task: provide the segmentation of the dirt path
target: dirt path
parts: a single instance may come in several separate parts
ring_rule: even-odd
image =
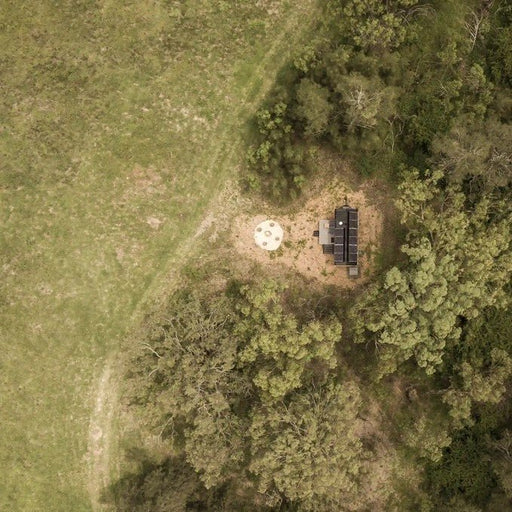
[[[317,4],[315,0],[305,0],[290,14],[279,36],[268,50],[255,71],[253,76],[240,95],[241,99],[230,114],[219,137],[211,143],[210,170],[222,170],[217,173],[212,172],[213,179],[212,190],[219,191],[223,181],[230,177],[228,173],[236,172],[236,162],[243,144],[242,140],[232,140],[233,130],[249,115],[254,112],[274,82],[276,74],[289,55],[289,51],[307,30],[309,25],[304,20],[315,20],[314,14]],[[110,506],[101,503],[101,495],[106,486],[119,475],[120,452],[116,447],[120,433],[119,427],[116,423],[119,407],[118,375],[116,365],[116,354],[111,354],[105,361],[103,369],[97,378],[94,405],[89,426],[87,458],[88,486],[93,512],[106,512]],[[135,308],[128,325],[136,325],[151,303],[172,289],[180,267],[193,250],[195,242],[194,231],[198,226],[191,226],[189,235],[169,258],[163,268],[156,272],[153,279]],[[201,224],[209,222],[207,214]],[[209,205],[204,211],[211,211],[213,205]],[[215,193],[212,203],[218,200]],[[252,94],[257,85],[258,93]]]
[[[101,510],[100,503],[102,490],[108,486],[111,476],[111,463],[110,458],[112,450],[113,436],[113,423],[114,415],[118,405],[118,395],[117,376],[114,369],[114,357],[112,354],[107,360],[98,381],[95,393],[96,400],[89,428],[88,451],[88,488],[94,511]]]

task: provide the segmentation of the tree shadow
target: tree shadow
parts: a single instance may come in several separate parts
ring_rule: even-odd
[[[235,510],[239,512],[293,512],[296,508],[284,502],[275,507],[268,507],[261,503],[254,488],[242,490],[243,486],[237,485],[236,475],[231,481],[209,489],[204,486],[197,473],[186,460],[184,455],[168,457],[156,463],[147,451],[139,448],[130,448],[127,453],[127,460],[137,468],[123,475],[120,479],[103,490],[100,502],[116,512],[230,512]]]
[[[178,512],[207,510],[207,492],[194,471],[186,461],[184,457],[169,457],[159,462],[154,462],[146,451],[138,448],[131,448],[127,454],[127,458],[137,469],[127,473],[103,491],[101,501],[117,512]]]

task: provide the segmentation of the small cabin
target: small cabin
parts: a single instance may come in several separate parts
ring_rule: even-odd
[[[357,266],[358,262],[358,232],[359,224],[358,209],[346,205],[335,209],[334,215],[334,219],[319,221],[319,229],[312,234],[318,238],[323,250],[324,254],[333,254],[335,265],[343,265],[357,268],[349,269],[349,276],[357,278],[358,272]]]

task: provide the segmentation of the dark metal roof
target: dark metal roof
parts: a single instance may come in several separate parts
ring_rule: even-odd
[[[334,254],[334,263],[337,265],[357,265],[358,255],[358,210],[345,205],[335,210],[335,216],[334,220],[321,220],[319,223],[319,230],[314,232],[314,236],[318,236],[324,254]]]
[[[358,210],[347,206],[344,206],[335,210],[334,245],[334,261],[336,265],[356,265],[358,253]]]

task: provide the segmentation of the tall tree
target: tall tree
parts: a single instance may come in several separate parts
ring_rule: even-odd
[[[489,364],[476,361],[465,361],[455,367],[451,385],[442,398],[444,402],[450,406],[450,415],[456,428],[471,424],[471,407],[474,402],[496,404],[501,401],[506,391],[506,384],[512,373],[512,359],[504,350],[497,348],[492,348],[489,355]]]
[[[152,429],[176,449],[184,449],[188,461],[199,474],[207,488],[217,484],[226,477],[227,472],[238,466],[243,455],[240,447],[245,427],[233,411],[238,401],[250,391],[252,384],[248,378],[236,371],[238,352],[237,340],[231,334],[236,318],[228,298],[221,296],[210,302],[187,290],[173,295],[162,318],[152,320],[152,328],[142,345],[142,350],[133,365],[133,397],[143,406],[142,413]]]
[[[302,323],[293,313],[285,311],[282,302],[282,297],[285,287],[277,282],[268,280],[255,287],[247,285],[241,287],[241,301],[235,306],[241,315],[234,332],[242,341],[239,357],[240,364],[253,375],[253,381],[259,389],[262,401],[270,401],[282,398],[288,393],[298,388],[303,384],[305,375],[315,367],[315,371],[332,369],[337,365],[334,352],[335,344],[341,337],[341,324],[334,316]]]
[[[446,169],[450,179],[460,182],[465,179],[478,177],[487,189],[506,186],[512,182],[512,125],[500,122],[497,118],[490,118],[483,122],[476,122],[470,117],[463,116],[456,121],[448,134],[434,139],[433,144],[434,158],[442,168]]]
[[[384,2],[377,0],[349,0],[343,2],[339,0],[330,0],[327,5],[331,15],[337,22],[344,21],[343,26],[352,42],[363,50],[381,50],[398,47],[403,41],[406,33],[405,22],[419,0],[399,0],[392,2]]]
[[[303,78],[297,86],[296,94],[297,98],[296,115],[303,120],[305,126],[304,131],[305,135],[320,136],[326,131],[333,110],[333,106],[329,101],[329,95],[330,93],[328,89],[307,78]]]

